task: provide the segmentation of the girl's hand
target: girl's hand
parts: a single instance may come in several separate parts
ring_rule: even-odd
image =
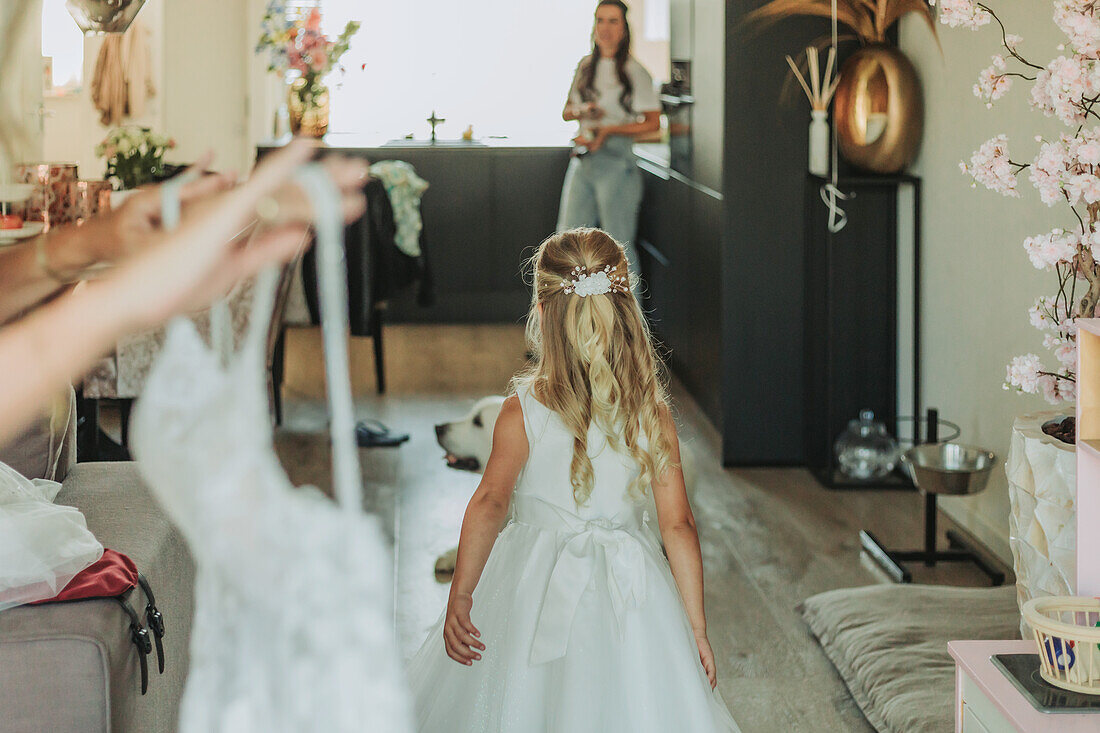
[[[470,667],[473,661],[480,660],[481,656],[475,650],[485,650],[485,645],[476,638],[481,635],[469,618],[473,602],[472,595],[468,593],[453,593],[449,600],[443,634],[447,654],[454,660]]]
[[[716,668],[714,656],[709,641],[705,632],[696,632],[695,637],[699,653],[701,663],[705,670],[713,690],[716,686]]]

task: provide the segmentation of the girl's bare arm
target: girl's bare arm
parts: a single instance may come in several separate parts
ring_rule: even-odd
[[[652,484],[662,540],[665,546],[672,572],[684,604],[686,612],[693,629],[697,635],[706,633],[706,622],[703,600],[703,577],[701,553],[694,517],[688,500],[680,463],[679,443],[671,411],[666,410],[663,415],[664,430],[671,437],[672,451],[672,461],[677,465],[666,470],[663,476]]]
[[[513,490],[520,471],[527,459],[529,449],[518,397],[512,394],[504,403],[494,429],[492,450],[480,483],[469,503],[463,519],[455,571],[450,595],[471,594],[476,586],[494,543],[506,518]]]

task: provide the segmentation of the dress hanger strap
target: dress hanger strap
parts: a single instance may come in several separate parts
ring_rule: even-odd
[[[190,168],[161,184],[160,189],[162,225],[167,232],[178,228],[181,221],[181,199],[182,189],[201,175],[197,169]],[[234,346],[231,314],[224,298],[219,298],[210,308],[210,324],[211,344],[224,361],[228,361],[233,351]]]
[[[324,168],[318,162],[301,166],[294,177],[313,205],[317,252],[319,300],[333,451],[333,480],[337,501],[346,512],[358,513],[362,511],[362,477],[356,438],[347,341],[349,332],[347,277],[343,239],[342,195]]]

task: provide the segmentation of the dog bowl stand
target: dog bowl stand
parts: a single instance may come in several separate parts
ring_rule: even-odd
[[[924,548],[919,550],[889,550],[868,530],[860,530],[861,548],[897,583],[912,583],[912,574],[905,564],[911,562],[923,562],[926,567],[933,567],[940,562],[971,562],[988,577],[992,586],[1004,585],[1005,574],[995,568],[959,533],[952,530],[946,531],[950,549],[942,550],[937,549],[937,493],[918,486],[925,500],[924,517]],[[927,443],[938,443],[938,413],[931,408],[928,412],[928,428]]]

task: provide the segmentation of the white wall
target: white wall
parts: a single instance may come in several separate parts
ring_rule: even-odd
[[[165,157],[171,162],[191,162],[209,147],[215,151],[215,169],[247,171],[253,157],[252,140],[248,127],[248,73],[254,34],[258,36],[258,22],[246,23],[247,3],[210,0],[188,0],[184,2],[148,0],[138,17],[151,31],[151,44],[156,92],[142,118],[125,120],[123,124],[142,124],[176,138],[178,146]],[[105,163],[94,156],[94,147],[110,129],[101,125],[91,102],[91,82],[102,38],[85,38],[84,86],[79,95],[47,99],[44,156],[48,160],[77,161],[82,178],[102,177]]]
[[[22,127],[18,135],[14,130],[6,130],[5,146],[0,146],[0,182],[9,182],[11,174],[11,164],[15,161],[41,157],[41,136],[38,122],[40,118],[43,81],[40,46],[35,39],[40,37],[41,0],[32,0],[24,21],[23,35],[15,40],[10,61],[12,68],[4,69],[0,82],[0,107],[5,125],[18,125]],[[6,29],[14,22],[15,12],[18,7],[15,3],[0,0],[0,27]],[[11,157],[6,149],[11,146]]]
[[[179,145],[175,153],[179,160],[192,161],[210,147],[215,151],[215,167],[246,173],[254,151],[250,150],[248,130],[248,72],[254,41],[248,39],[253,35],[258,36],[259,21],[248,23],[249,4],[240,0],[174,0],[166,3],[164,20],[165,88],[165,131],[175,137]]]
[[[927,406],[939,406],[942,417],[962,426],[962,441],[997,451],[1000,463],[986,492],[973,498],[943,500],[943,508],[1006,560],[1012,559],[1008,545],[1009,501],[1003,467],[1015,415],[1050,407],[1039,397],[1026,397],[1002,389],[1006,363],[1015,355],[1032,351],[1051,361],[1042,348],[1040,333],[1030,326],[1027,311],[1039,295],[1054,295],[1058,284],[1053,275],[1033,269],[1021,245],[1024,237],[1071,224],[1072,215],[1066,207],[1050,209],[1041,203],[1025,174],[1020,183],[1021,199],[1010,199],[982,188],[973,189],[958,167],[984,140],[1006,132],[1014,160],[1030,161],[1037,149],[1036,134],[1051,136],[1066,128],[1028,108],[1029,83],[1018,79],[1010,94],[989,110],[971,91],[979,71],[990,64],[990,56],[998,52],[1000,35],[994,24],[976,32],[939,26],[942,54],[923,23],[911,19],[902,24],[901,45],[917,67],[923,83],[926,111],[923,146],[912,172],[924,178],[922,293],[921,325],[923,398]],[[1043,65],[1060,53],[1054,48],[1065,40],[1053,23],[1050,2],[995,0],[992,4],[1009,29],[1025,38],[1020,51],[1034,62]]]

